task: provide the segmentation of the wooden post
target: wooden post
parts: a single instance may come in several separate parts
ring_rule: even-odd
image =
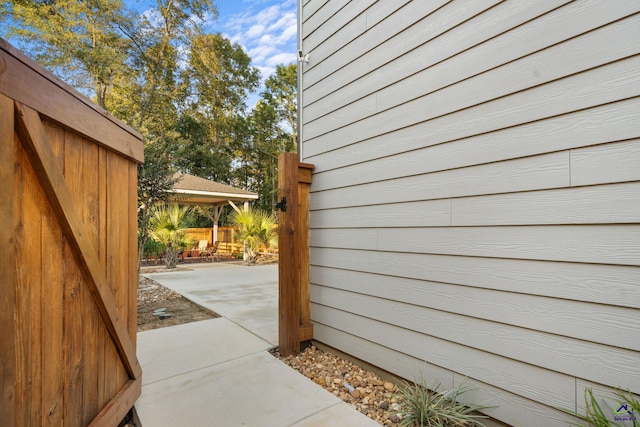
[[[279,244],[279,353],[285,356],[298,353],[300,349],[300,342],[313,339],[313,328],[310,321],[309,282],[309,199],[309,188],[313,166],[308,164],[299,164],[297,153],[284,153],[279,156],[278,173],[279,227],[278,226]],[[286,198],[286,207],[283,199]]]
[[[299,204],[298,225],[299,232],[297,234],[300,258],[299,276],[300,286],[300,326],[298,338],[301,343],[313,339],[313,326],[310,321],[310,281],[309,238],[309,193],[311,181],[313,165],[301,163],[298,166],[298,200]]]
[[[279,350],[281,355],[286,356],[298,353],[300,349],[298,333],[300,314],[300,288],[299,277],[300,255],[299,241],[296,235],[298,227],[298,153],[281,153],[278,160],[278,200],[282,201],[286,197],[286,208],[280,208],[278,215],[279,279]]]

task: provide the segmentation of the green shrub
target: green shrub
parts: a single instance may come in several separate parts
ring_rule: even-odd
[[[162,243],[152,239],[147,239],[144,246],[143,250],[143,254],[144,258],[156,257],[159,258],[163,253],[166,246]]]
[[[464,381],[455,388],[447,391],[440,391],[441,384],[438,383],[430,387],[424,379],[419,384],[406,382],[400,388],[402,403],[398,414],[401,418],[400,427],[426,427],[483,426],[479,419],[488,417],[486,416],[472,413],[490,407],[481,405],[474,405],[468,406],[457,402],[458,398],[471,389],[464,387]]]

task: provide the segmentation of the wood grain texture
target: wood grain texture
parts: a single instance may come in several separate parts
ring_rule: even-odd
[[[566,317],[556,320],[566,325],[558,325],[558,329],[546,333],[509,324],[510,317],[500,309],[490,315],[492,320],[486,320],[481,311],[475,308],[465,312],[457,303],[449,304],[438,296],[440,287],[445,287],[445,294],[449,295],[449,286],[432,283],[415,284],[422,287],[407,293],[405,288],[397,289],[393,280],[389,280],[385,290],[377,282],[375,286],[365,287],[360,280],[356,286],[345,280],[339,281],[341,289],[329,287],[325,284],[312,286],[312,302],[415,331],[419,333],[465,345],[490,353],[498,354],[536,366],[578,377],[588,376],[594,381],[614,387],[623,383],[640,383],[640,373],[635,368],[640,362],[640,356],[637,351],[599,344],[589,340],[570,338],[560,335],[561,328],[564,333],[571,331],[571,320]],[[619,331],[613,324],[607,333],[618,336],[617,345],[623,344],[624,339],[633,340],[637,334],[628,330]],[[594,314],[601,317],[597,321],[604,322],[614,315],[624,316],[611,309],[608,315],[602,311]],[[574,313],[576,303],[567,303],[567,313]],[[508,303],[509,295],[503,295],[495,299]],[[528,311],[543,311],[542,303]],[[628,315],[631,310],[620,310]]]
[[[305,88],[311,87],[321,81],[327,76],[337,72],[344,77],[344,84],[353,80],[359,75],[366,73],[416,47],[425,41],[424,36],[419,34],[420,23],[428,27],[429,20],[457,20],[443,12],[438,13],[439,9],[446,4],[447,0],[439,0],[431,3],[409,2],[403,4],[379,2],[375,4],[368,11],[367,16],[375,16],[380,21],[368,27],[368,31],[375,32],[379,37],[368,37],[351,35],[349,42],[341,48],[335,49],[340,54],[331,56],[329,60],[324,60],[309,71],[305,73]],[[484,0],[473,3],[480,3],[475,7],[476,13],[488,7],[486,3],[495,4],[496,0]],[[329,92],[336,89],[328,82],[323,82]],[[404,37],[393,37],[400,33],[409,34]],[[310,103],[316,100],[311,93]],[[375,9],[382,9],[379,14],[375,14]],[[356,59],[358,67],[353,64]]]
[[[485,49],[484,45],[495,46],[498,52],[491,52],[490,58],[480,55],[473,57],[477,68],[458,70],[451,76],[470,76],[514,59],[523,54],[530,53],[558,41],[555,34],[541,33],[535,38],[521,37],[513,41],[522,46],[520,51],[515,51],[509,41],[517,38],[519,34],[527,34],[520,27],[526,27],[538,21],[531,19],[568,2],[565,0],[543,3],[485,3],[477,5],[457,3],[447,3],[439,13],[422,21],[419,25],[398,34],[385,44],[395,43],[395,50],[383,51],[380,46],[368,55],[378,54],[388,61],[379,61],[372,69],[359,68],[355,61],[335,74],[326,76],[321,84],[310,87],[304,84],[305,110],[310,109],[308,120],[312,120],[350,103],[363,96],[400,82],[437,64],[451,60],[456,61],[457,55],[466,56]],[[404,37],[408,37],[414,31],[421,31],[423,42],[409,53],[402,43]],[[427,81],[420,85],[428,85]]]
[[[575,383],[573,378],[520,362],[421,334],[367,318],[362,317],[328,307],[312,304],[313,321],[338,329],[395,350],[455,372],[464,372],[469,376],[485,382],[490,382],[496,386],[543,404],[552,405],[572,405],[575,401]]]
[[[23,106],[16,106],[18,131],[23,143],[27,146],[32,159],[37,162],[36,172],[59,220],[63,230],[70,238],[78,254],[83,254],[79,261],[88,281],[106,323],[127,365],[128,372],[134,379],[140,375],[140,367],[135,354],[135,350],[122,324],[122,320],[115,309],[115,302],[112,294],[108,288],[108,284],[101,273],[93,245],[83,237],[81,222],[74,209],[72,199],[61,172],[51,161],[52,157],[45,134],[37,112]]]
[[[128,263],[127,280],[128,300],[127,317],[129,324],[129,333],[133,344],[137,349],[137,301],[138,295],[137,291],[138,287],[138,243],[137,239],[131,238],[127,240],[129,244],[128,251]],[[127,208],[129,222],[128,223],[129,230],[128,235],[133,236],[137,236],[138,230],[138,217],[137,213],[138,199],[138,170],[137,165],[129,163],[129,165],[128,210]]]
[[[305,134],[305,156],[309,157],[319,153],[314,148],[315,141],[327,139],[329,149],[337,149],[343,146],[366,140],[393,132],[418,126],[422,138],[436,139],[440,141],[446,141],[475,135],[600,105],[640,95],[640,77],[635,71],[640,65],[640,56],[634,56],[627,59],[548,83],[541,86],[483,103],[446,115],[432,115],[425,113],[433,109],[435,101],[432,96],[423,97],[333,131],[311,139]],[[395,137],[406,137],[401,133]]]
[[[385,251],[393,251],[450,255],[524,259],[640,266],[640,224],[609,225],[536,226],[468,227],[443,228],[439,227],[415,228],[386,228],[378,230],[378,249]],[[336,241],[345,241],[336,237]]]
[[[390,227],[400,227],[445,226],[451,224],[451,200],[444,199],[424,202],[412,202],[383,205],[317,210],[310,213],[310,225],[311,229],[332,228]]]
[[[18,171],[16,177],[20,182],[17,189],[21,197],[15,197],[15,228],[16,306],[16,349],[17,369],[16,398],[17,426],[39,425],[44,410],[42,406],[42,358],[44,354],[42,346],[42,288],[43,284],[42,255],[40,235],[42,228],[42,213],[46,206],[46,198],[38,183],[36,174],[31,167],[27,154],[19,145],[15,158]]]
[[[0,180],[3,184],[0,190],[0,223],[5,224],[0,229],[0,257],[3,261],[0,265],[0,275],[3,279],[0,283],[0,311],[0,354],[7,355],[0,360],[0,418],[9,427],[16,427],[16,368],[16,307],[14,233],[14,200],[15,196],[14,157],[14,111],[13,100],[0,94]]]
[[[375,283],[389,283],[389,277],[396,277],[395,285],[412,289],[421,287],[412,280],[444,283],[482,289],[491,289],[519,294],[524,298],[529,295],[598,303],[638,309],[640,304],[636,296],[640,290],[640,272],[637,267],[609,265],[569,263],[435,255],[391,253],[336,249],[311,248],[311,271],[312,283],[330,283],[334,286],[342,280],[342,272],[332,280],[318,281],[317,274],[327,274],[327,267],[341,270],[371,274],[362,278]],[[409,279],[409,283],[402,285],[405,279]],[[357,279],[349,276],[351,281]]]
[[[63,308],[64,341],[65,345],[64,360],[64,372],[65,384],[63,398],[65,402],[75,402],[75,404],[67,404],[63,406],[65,424],[74,427],[82,427],[88,416],[84,414],[85,405],[89,406],[89,393],[84,393],[83,386],[96,381],[97,376],[92,373],[91,366],[94,361],[83,355],[84,348],[90,346],[95,338],[92,334],[86,332],[92,330],[90,326],[92,322],[91,315],[83,314],[93,308],[91,304],[84,306],[85,296],[87,301],[91,302],[88,292],[83,285],[82,277],[75,263],[69,246],[65,241],[62,253],[65,274]]]
[[[441,89],[447,91],[457,84],[466,98],[490,97],[498,91],[509,93],[516,91],[515,86],[531,87],[572,73],[571,69],[584,70],[639,52],[635,46],[618,49],[607,49],[608,38],[618,40],[636,36],[634,17],[591,32],[594,24],[603,25],[633,12],[633,5],[618,3],[606,11],[606,6],[595,3],[569,6],[557,9],[537,19],[530,19],[567,1],[527,3],[501,3],[468,21],[448,29],[431,40],[431,32],[437,31],[443,20],[437,21],[432,25],[420,26],[426,43],[407,54],[407,59],[390,61],[352,82],[343,75],[349,71],[341,71],[326,78],[340,84],[339,90],[332,91],[332,82],[323,83],[323,91],[314,87],[305,89],[305,98],[310,104],[305,109],[305,123],[322,117],[328,120],[357,99],[375,93],[379,101],[378,106],[381,111]],[[469,5],[454,4],[446,7],[462,9],[448,15],[464,21]],[[466,92],[461,88],[465,86],[484,87],[482,91]],[[494,85],[490,80],[506,78],[504,85]],[[338,127],[333,123],[327,122],[328,129]],[[558,31],[548,31],[548,27],[560,27]],[[357,71],[359,63],[353,62],[352,69]],[[412,56],[420,57],[421,61],[409,60]],[[385,53],[397,55],[403,50]],[[520,79],[512,79],[516,74]],[[464,99],[454,101],[464,103]]]
[[[127,382],[113,397],[103,408],[92,421],[87,425],[90,427],[106,427],[116,425],[121,422],[135,403],[141,392],[141,381],[131,381]]]
[[[451,204],[451,225],[457,226],[551,224],[619,224],[640,222],[640,183],[634,182],[621,184],[603,185],[565,189],[516,193],[452,199]]]
[[[312,54],[314,58],[326,58],[338,49],[345,43],[349,42],[354,36],[364,33],[367,27],[367,17],[365,11],[376,1],[372,0],[366,0],[357,2],[349,2],[336,14],[322,24],[322,30],[312,32],[305,37],[303,41],[305,52]],[[311,68],[315,65],[316,61],[309,61],[307,69]],[[309,31],[305,25],[305,31]],[[329,52],[327,48],[333,49]]]
[[[469,395],[473,404],[494,398],[499,406],[488,412],[511,425],[564,425],[571,420],[557,408],[577,409],[586,383],[608,390],[622,382],[638,390],[640,287],[640,130],[638,126],[640,93],[640,48],[629,41],[640,37],[640,4],[620,1],[487,2],[407,3],[400,6],[382,2],[351,9],[352,15],[334,15],[307,33],[316,54],[305,69],[302,85],[302,159],[315,164],[310,205],[311,315],[317,339],[407,378],[407,364],[426,360],[429,371],[458,385],[465,376],[479,390]],[[367,18],[367,29],[362,31],[362,14]]]
[[[640,139],[634,139],[628,141],[572,150],[571,155],[571,185],[573,186],[632,181],[640,181]],[[640,108],[638,108],[636,117],[640,119]]]
[[[635,351],[636,355],[640,347],[637,326],[639,322],[636,309],[620,307],[608,307],[594,304],[495,291],[474,288],[462,289],[449,285],[436,286],[425,282],[424,287],[416,290],[397,289],[402,296],[397,297],[407,301],[406,295],[411,295],[424,306],[438,310],[540,331]],[[312,300],[316,300],[314,292]],[[361,290],[366,292],[366,287]]]
[[[298,213],[298,225],[299,231],[297,236],[300,255],[299,279],[300,287],[300,330],[298,338],[300,342],[307,341],[313,337],[313,326],[310,321],[310,272],[309,247],[310,243],[309,224],[309,188],[311,181],[311,173],[313,169],[313,165],[303,164],[298,164],[298,175],[297,179],[299,212]],[[302,333],[302,329],[307,329],[306,335]],[[302,340],[302,335],[307,338]]]
[[[296,153],[280,153],[278,161],[278,201],[286,196],[287,204],[286,211],[280,210],[278,214],[278,228],[279,258],[283,260],[278,267],[279,294],[278,301],[279,318],[278,327],[280,353],[286,356],[300,352],[300,344],[298,331],[299,327],[301,310],[300,306],[301,292],[299,279],[300,269],[300,251],[298,235],[301,231],[298,227],[299,204],[298,197],[298,159]]]
[[[43,277],[47,278],[42,290],[43,295],[42,314],[42,324],[46,331],[42,336],[43,359],[42,364],[43,387],[42,406],[43,412],[41,418],[42,424],[63,426],[64,420],[64,385],[68,382],[64,375],[64,355],[65,351],[63,329],[63,291],[64,275],[60,258],[62,251],[61,234],[57,225],[53,229],[52,233],[46,230],[48,221],[55,220],[54,213],[50,211],[45,214],[43,224],[43,241],[50,242],[60,242],[51,244],[45,252],[43,259]]]
[[[495,417],[510,425],[522,427],[566,427],[569,422],[578,423],[584,421],[568,415],[559,409],[572,409],[568,407],[560,407],[556,405],[543,405],[483,382],[454,373],[454,378],[456,386],[463,382],[470,390],[461,396],[461,402],[472,404],[485,401],[485,405],[496,406],[483,412],[488,415]]]
[[[42,358],[42,412],[40,420],[41,425],[63,426],[64,422],[64,386],[67,382],[64,376],[64,354],[65,350],[63,316],[64,285],[65,277],[64,264],[62,258],[64,244],[63,235],[54,212],[50,205],[46,204],[42,210],[42,224],[39,243],[42,251],[42,303],[41,310],[43,334],[40,345],[43,351]],[[59,152],[64,153],[64,131],[58,128],[53,131],[49,130],[47,134],[54,147],[59,147]],[[62,155],[58,155],[58,159],[62,159]]]
[[[0,58],[4,64],[3,71],[0,75],[0,92],[15,100],[36,110],[67,127],[72,128],[104,146],[126,156],[130,159],[139,162],[143,162],[143,148],[140,134],[131,128],[120,122],[98,107],[82,95],[46,71],[40,66],[9,45],[6,41],[0,39]],[[20,84],[20,82],[29,82],[29,84]]]
[[[353,206],[376,205],[488,194],[518,192],[532,190],[569,187],[569,152],[558,152],[538,156],[439,172],[359,185],[316,192],[312,190],[310,205],[311,210],[349,207]]]
[[[585,147],[633,138],[637,137],[637,99],[631,99],[601,106],[586,110],[471,137],[433,145],[436,141],[418,139],[424,142],[424,148],[391,154],[392,144],[386,144],[386,148],[371,146],[373,152],[361,153],[367,156],[387,156],[365,162],[344,166],[347,161],[343,156],[349,147],[318,157],[323,165],[320,172],[315,174],[313,189],[317,191],[368,182],[380,181],[405,176],[439,171],[499,161],[569,149]]]
[[[331,1],[321,1],[313,2],[308,6],[303,8],[302,17],[304,23],[305,23],[303,31],[303,38],[307,37],[311,33],[312,33],[320,26],[341,10],[348,2],[348,0],[333,0]]]

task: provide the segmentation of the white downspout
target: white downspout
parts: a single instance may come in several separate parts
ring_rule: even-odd
[[[299,160],[303,162],[303,151],[302,136],[303,132],[302,119],[303,114],[302,103],[303,96],[302,93],[303,69],[303,62],[298,60],[297,73],[297,108],[298,112],[297,119],[297,149],[299,156]],[[304,0],[298,0],[297,15],[298,13],[297,26],[297,32],[298,36],[297,47],[298,51],[303,51],[302,21],[303,3]]]

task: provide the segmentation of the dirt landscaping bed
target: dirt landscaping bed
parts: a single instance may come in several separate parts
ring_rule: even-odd
[[[214,318],[219,317],[217,314],[194,303],[190,300],[175,292],[161,285],[157,282],[141,275],[140,274],[138,288],[138,300],[137,304],[138,316],[137,328],[138,332]],[[144,272],[148,273],[161,270],[164,271],[164,268],[147,268]],[[177,268],[171,271],[187,270],[185,268]]]

